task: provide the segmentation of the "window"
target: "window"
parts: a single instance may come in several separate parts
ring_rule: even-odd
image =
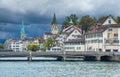
[[[118,52],[118,49],[113,49],[114,52]]]
[[[96,38],[96,34],[93,34],[94,38]]]
[[[97,36],[98,37],[102,37],[103,36],[102,33],[98,33]]]
[[[109,43],[111,41],[107,40],[106,39],[106,43]]]
[[[77,47],[77,50],[80,50],[81,48],[82,47]]]
[[[118,33],[116,33],[115,32],[114,37],[118,37]]]
[[[111,49],[107,49],[104,51],[108,52],[111,52]]]
[[[108,20],[108,23],[111,24],[111,20]]]
[[[88,43],[91,43],[90,39],[89,41],[88,39]]]
[[[113,30],[110,28],[107,30],[110,32]]]
[[[93,34],[91,34],[91,38],[93,38]]]
[[[113,43],[119,43],[119,40],[113,40]]]
[[[74,32],[77,33],[77,31]]]

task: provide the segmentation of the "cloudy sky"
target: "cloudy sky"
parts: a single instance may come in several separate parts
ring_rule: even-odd
[[[50,31],[52,18],[54,13],[56,13],[57,21],[60,27],[62,25],[60,25],[65,18],[67,16],[71,14],[71,13],[75,13],[76,15],[80,17],[84,15],[88,15],[98,17],[103,15],[107,15],[111,14],[115,16],[120,16],[120,0],[0,0],[0,39],[13,38],[18,38],[20,37],[20,33],[21,21],[24,20],[25,24],[25,30],[26,34],[28,37],[39,36],[43,35],[44,32],[49,31]]]

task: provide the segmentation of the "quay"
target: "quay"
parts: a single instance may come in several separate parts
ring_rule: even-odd
[[[76,59],[74,58],[80,59],[92,61],[120,61],[120,53],[118,52],[103,52],[97,51],[99,52],[93,51],[80,51],[82,52],[74,51],[70,51],[56,52],[29,52],[25,51],[27,52],[0,52],[0,58],[10,58],[13,57],[13,58],[17,57],[15,58],[20,57],[26,57],[28,61],[32,61],[32,58],[35,57],[41,57],[52,58],[56,58],[56,60],[60,61],[64,61],[70,58]]]

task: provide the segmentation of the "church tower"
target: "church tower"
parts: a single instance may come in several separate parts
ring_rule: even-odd
[[[51,29],[51,33],[54,34],[58,34],[58,27],[56,19],[55,12],[54,15],[53,20],[51,24],[52,25]]]
[[[24,21],[22,19],[21,31],[21,38],[22,40],[25,39],[25,32],[24,25]]]

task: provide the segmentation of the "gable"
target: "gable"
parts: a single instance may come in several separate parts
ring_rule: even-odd
[[[107,18],[102,25],[106,25],[113,24],[117,24],[115,20],[114,20],[111,16]]]
[[[77,29],[75,30],[70,34],[73,35],[81,35],[81,34]]]
[[[67,38],[67,40],[68,40],[79,38],[77,37],[82,35],[81,32],[76,29],[70,33]]]

